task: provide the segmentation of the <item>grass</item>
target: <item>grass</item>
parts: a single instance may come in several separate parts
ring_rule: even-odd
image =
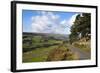
[[[24,63],[29,62],[41,62],[46,61],[48,54],[51,50],[57,47],[57,44],[61,44],[62,42],[62,40],[57,40],[51,39],[45,40],[47,39],[40,37],[42,36],[34,36],[31,41],[30,41],[26,41],[29,40],[29,36],[26,37],[28,38],[23,38],[23,61]],[[29,42],[30,42],[32,43],[30,44]]]
[[[46,47],[57,44],[57,45],[62,43],[62,40],[48,39],[47,41],[46,39],[41,37],[42,36],[35,36],[31,39],[33,40],[27,40],[29,39],[28,35],[27,38],[23,38],[23,52],[31,51],[31,50],[41,47]]]
[[[23,60],[24,64],[26,62],[41,62],[46,61],[48,54],[50,51],[51,50],[57,47],[58,46],[50,46],[52,47],[47,47],[37,48],[34,50],[28,52],[24,52],[23,55]]]
[[[83,51],[87,52],[91,52],[90,43],[91,42],[85,42],[88,44],[80,44],[77,42],[78,43],[74,43],[74,46],[82,50]]]
[[[35,36],[32,38],[31,45],[28,40],[27,42],[27,39],[30,39],[28,38],[23,39],[24,43],[23,44],[23,52],[22,59],[23,63],[36,62],[42,62],[51,61],[55,61],[70,60],[74,60],[78,59],[78,56],[74,53],[72,53],[72,51],[68,49],[67,43],[65,43],[64,45],[63,40],[58,40],[50,39],[46,40],[43,38],[39,36]],[[24,41],[26,40],[26,42]],[[48,45],[50,46],[47,46]]]
[[[29,62],[27,63],[32,62],[41,62],[52,61],[56,61],[69,60],[77,60],[78,59],[78,55],[74,54],[76,53],[70,52],[72,51],[68,49],[66,45],[59,45],[61,46],[57,45],[55,46],[46,47],[38,48],[36,49],[28,52],[24,52],[23,55],[23,63],[25,63]]]
[[[74,53],[69,49],[65,46],[67,45],[62,44],[64,45],[61,45],[59,48],[59,46],[55,49],[51,50],[51,51],[48,56],[47,61],[56,61],[69,60],[78,60],[79,58],[78,54],[77,56],[76,53]]]
[[[68,55],[70,55],[66,57],[66,60],[79,60],[79,55],[76,53],[69,52]]]

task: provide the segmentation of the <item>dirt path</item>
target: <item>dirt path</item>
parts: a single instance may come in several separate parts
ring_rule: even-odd
[[[79,57],[80,60],[90,59],[91,58],[91,54],[87,52],[83,51],[82,50],[71,45],[68,46],[71,51],[77,53]]]

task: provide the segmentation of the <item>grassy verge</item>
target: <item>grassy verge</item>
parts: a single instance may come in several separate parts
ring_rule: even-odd
[[[80,44],[77,42],[78,43],[74,43],[74,46],[82,50],[83,51],[87,52],[91,52],[91,49],[89,44]],[[90,43],[89,41],[88,43]]]
[[[59,48],[59,46],[55,49],[51,50],[51,51],[48,56],[47,61],[56,61],[69,60],[78,60],[79,58],[79,57],[75,52],[73,53],[69,48],[68,50],[67,45],[61,45]]]
[[[77,53],[74,53],[66,47],[68,46],[66,45],[62,44],[64,45],[59,45],[61,46],[57,45],[48,47],[37,48],[33,50],[28,52],[24,52],[23,55],[23,63],[36,62],[40,62],[53,61],[57,61],[70,60],[77,60],[78,59],[78,55],[75,54]]]
[[[58,46],[49,46],[51,47],[47,47],[37,48],[33,50],[28,52],[24,52],[23,55],[23,61],[24,63],[29,62],[41,62],[46,61],[48,54],[50,51],[51,50],[57,47]]]

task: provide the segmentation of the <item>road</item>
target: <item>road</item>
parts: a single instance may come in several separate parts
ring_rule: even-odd
[[[83,51],[82,50],[71,45],[68,46],[71,51],[77,53],[78,55],[80,60],[91,59],[91,54],[87,52]]]

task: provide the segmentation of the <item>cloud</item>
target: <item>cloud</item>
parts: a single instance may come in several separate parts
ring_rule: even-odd
[[[56,31],[53,30],[56,29],[59,22],[58,23],[59,17],[59,16],[54,14],[51,12],[49,12],[41,11],[40,15],[36,16],[33,16],[32,19],[32,31],[34,32],[38,32],[49,33],[47,32],[51,33]]]
[[[63,19],[64,20],[59,20],[61,19],[59,15],[53,13],[53,12],[39,11],[39,13],[38,11],[39,15],[35,16],[32,17],[32,25],[31,23],[32,28],[32,32],[43,33],[51,33],[62,34],[66,34],[70,33],[70,27],[75,19],[75,18],[77,14],[73,15],[69,20]]]
[[[71,25],[73,25],[74,20],[75,22],[76,16],[79,14],[75,14],[70,18],[69,23]]]

